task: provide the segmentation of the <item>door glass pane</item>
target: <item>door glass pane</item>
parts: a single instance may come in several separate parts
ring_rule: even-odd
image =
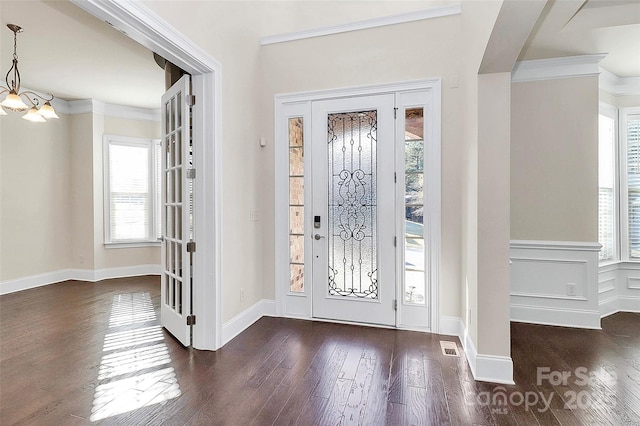
[[[290,292],[304,292],[304,287],[304,179],[304,149],[303,126],[303,118],[289,118],[289,204],[290,254]]]
[[[329,295],[373,299],[378,299],[376,231],[377,192],[376,177],[376,149],[377,111],[363,111],[333,114],[328,115],[328,223]]]
[[[424,223],[424,143],[423,139],[424,127],[424,113],[423,108],[406,109],[405,116],[405,232],[404,250],[405,261],[404,284],[404,301],[407,303],[426,304],[425,295],[425,246]]]

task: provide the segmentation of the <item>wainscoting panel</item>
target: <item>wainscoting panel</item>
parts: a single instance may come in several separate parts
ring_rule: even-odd
[[[598,307],[599,291],[612,283],[603,283],[599,287],[598,272],[598,252],[601,246],[597,243],[513,240],[511,244],[511,321],[585,328],[600,329],[600,313]]]
[[[598,272],[599,290],[599,311],[602,318],[617,312],[640,312],[640,263],[634,262],[620,262],[618,263],[605,265],[600,267]]]

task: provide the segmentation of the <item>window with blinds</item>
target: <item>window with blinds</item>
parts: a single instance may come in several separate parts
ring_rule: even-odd
[[[159,208],[161,180],[159,141],[155,140],[128,138],[113,136],[104,136],[104,162],[105,198],[104,202],[105,210],[105,244],[156,242],[160,236],[160,212]]]
[[[615,118],[609,116],[604,114],[599,114],[599,176],[598,221],[598,241],[602,246],[599,256],[600,261],[614,260],[616,256],[615,221],[615,178],[616,174],[615,159]]]
[[[640,113],[636,114],[627,114],[624,123],[624,133],[626,138],[627,194],[628,242],[628,255],[630,259],[640,259]]]

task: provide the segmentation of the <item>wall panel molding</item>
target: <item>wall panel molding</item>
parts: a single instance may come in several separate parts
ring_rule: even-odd
[[[510,245],[511,261],[511,321],[571,327],[600,329],[600,312],[598,308],[599,287],[598,278],[598,252],[601,245],[595,242],[578,242],[523,240],[513,240]]]
[[[640,312],[640,263],[636,262],[620,262],[618,263],[604,265],[599,268],[598,275],[600,296],[599,305],[599,311],[602,318],[619,312]]]

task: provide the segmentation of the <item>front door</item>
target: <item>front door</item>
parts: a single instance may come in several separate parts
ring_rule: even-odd
[[[189,178],[192,166],[192,145],[190,125],[190,108],[187,103],[190,93],[190,75],[185,75],[162,96],[162,126],[163,132],[161,168],[163,173],[162,180],[162,199],[161,203],[162,233],[161,324],[184,345],[188,347],[191,343],[191,328],[188,324],[188,318],[191,313],[191,255],[188,244],[192,238],[193,223],[192,218],[193,193]]]
[[[308,237],[313,238],[313,293],[312,312],[314,317],[396,326],[395,303],[396,296],[395,273],[395,230],[396,224],[395,203],[394,142],[394,94],[386,94],[312,102],[312,157],[313,229]]]

